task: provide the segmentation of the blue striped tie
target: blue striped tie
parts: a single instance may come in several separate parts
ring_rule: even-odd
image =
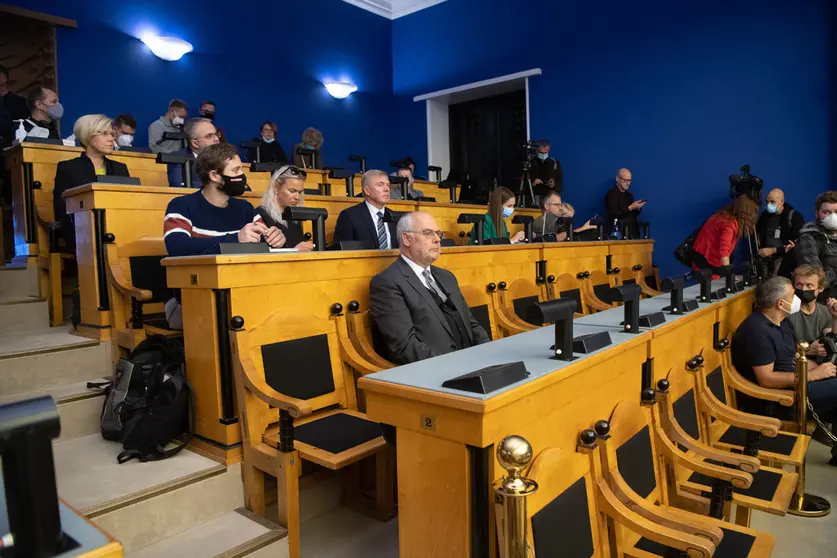
[[[378,241],[380,249],[388,249],[389,245],[387,240],[387,236],[384,222],[383,221],[383,212],[378,210],[377,215],[378,219],[377,224]]]

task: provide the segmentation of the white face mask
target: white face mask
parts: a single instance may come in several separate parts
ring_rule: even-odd
[[[175,126],[181,126],[185,123],[183,118],[179,116],[175,116],[172,120],[172,124]]]
[[[789,312],[785,309],[783,304],[781,309],[789,314],[793,314],[799,312],[801,308],[801,300],[794,294],[792,303],[791,304],[791,308]],[[785,302],[783,298],[784,303]]]
[[[821,220],[823,226],[827,229],[832,231],[837,230],[837,214],[831,213]]]
[[[129,134],[123,134],[118,136],[117,141],[117,145],[121,147],[131,147],[133,142],[134,136]]]

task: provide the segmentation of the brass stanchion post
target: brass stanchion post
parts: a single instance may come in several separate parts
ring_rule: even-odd
[[[805,493],[805,480],[806,464],[804,460],[799,470],[799,476],[797,485],[788,508],[789,514],[805,517],[821,517],[830,513],[831,507],[829,502],[824,498],[811,494]],[[806,356],[810,345],[804,341],[797,345],[798,358],[797,363],[796,406],[797,414],[797,429],[799,434],[805,435],[807,426],[807,413],[808,409],[807,386],[808,369],[809,361]]]
[[[534,558],[534,551],[530,555],[527,551],[527,514],[526,497],[536,492],[539,487],[536,482],[519,475],[531,462],[533,455],[532,449],[528,441],[519,436],[508,436],[501,441],[497,450],[497,459],[501,466],[507,471],[508,475],[495,483],[497,528],[501,558]]]

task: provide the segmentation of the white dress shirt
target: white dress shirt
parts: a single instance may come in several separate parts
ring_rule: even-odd
[[[429,287],[423,274],[426,269],[429,269],[429,265],[427,268],[423,268],[419,265],[411,260],[403,254],[401,254],[401,258],[408,264],[413,271],[424,286],[429,289]]]
[[[367,201],[364,201],[365,204],[371,215],[374,226],[375,224],[376,235],[377,237],[377,233],[378,213],[379,211],[385,213],[385,209],[378,209],[373,206]],[[383,223],[389,249],[394,247],[392,241],[390,233],[389,223]]]

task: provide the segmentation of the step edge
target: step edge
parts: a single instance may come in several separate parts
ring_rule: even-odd
[[[152,499],[159,495],[178,490],[197,483],[226,473],[227,469],[224,465],[216,464],[213,467],[151,487],[145,490],[126,495],[116,499],[83,509],[81,513],[87,518],[91,520],[125,508],[131,505]]]
[[[98,340],[89,339],[77,344],[57,347],[53,347],[16,352],[8,353],[0,353],[0,360],[3,360],[13,358],[22,358],[30,356],[37,356],[45,354],[64,352],[77,349],[97,347],[101,344]]]
[[[287,533],[275,530],[271,530],[257,537],[215,556],[215,558],[243,558],[274,543],[282,540],[287,537]]]
[[[23,304],[41,303],[45,303],[46,299],[42,297],[27,297],[16,300],[7,301],[7,302],[0,299],[0,307],[5,306],[11,306]]]

